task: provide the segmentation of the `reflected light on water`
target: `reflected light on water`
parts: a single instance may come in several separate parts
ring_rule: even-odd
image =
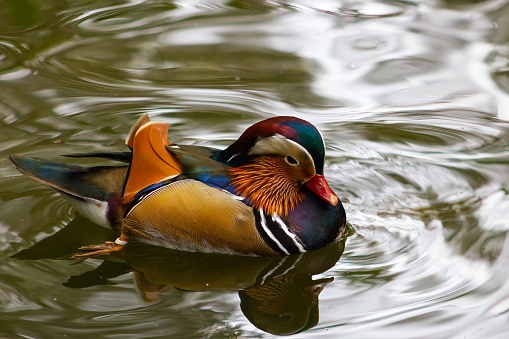
[[[131,335],[135,337],[272,337],[267,333],[294,334],[299,338],[500,338],[508,336],[509,287],[507,281],[508,239],[509,126],[508,33],[509,2],[505,0],[379,1],[304,0],[264,1],[81,1],[19,0],[0,2],[0,149],[1,153],[0,240],[2,273],[0,337],[53,338],[68,334],[78,337]],[[293,115],[309,120],[322,131],[327,147],[325,176],[344,204],[352,231],[340,259],[338,250],[318,256],[328,263],[316,271],[288,269],[296,262],[265,263],[242,275],[219,274],[222,288],[189,288],[174,271],[176,254],[136,251],[125,257],[88,261],[72,265],[67,256],[80,245],[82,233],[101,241],[114,235],[75,218],[75,212],[57,194],[19,176],[5,156],[17,154],[61,161],[57,155],[87,151],[124,151],[123,137],[142,112],[171,123],[170,134],[174,142],[219,147],[229,145],[248,125],[270,116]],[[287,287],[288,302],[276,310],[263,303],[268,281]],[[36,247],[40,253],[23,261],[9,256]],[[157,276],[157,260],[167,256],[166,276]],[[73,238],[66,236],[77,222],[86,229]],[[230,276],[239,286],[225,286]]]

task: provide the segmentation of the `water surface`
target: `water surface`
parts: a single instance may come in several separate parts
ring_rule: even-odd
[[[191,0],[187,1],[106,1],[0,0],[0,154],[0,249],[0,337],[100,337],[258,338],[293,333],[299,338],[504,338],[509,334],[508,234],[509,130],[509,4],[508,0],[432,1],[342,1],[338,0],[252,1]],[[351,228],[349,239],[317,254],[289,258],[250,260],[196,256],[135,245],[121,256],[78,263],[68,257],[81,244],[108,239],[115,235],[80,218],[57,193],[19,175],[5,157],[11,153],[62,161],[58,154],[86,151],[123,150],[125,135],[142,112],[171,123],[170,138],[173,142],[226,147],[250,124],[271,116],[292,115],[309,120],[323,132],[327,147],[325,176],[343,202]],[[283,295],[268,307],[263,301],[276,289]],[[210,270],[192,271],[195,262],[210,263]],[[177,258],[192,266],[177,266]]]

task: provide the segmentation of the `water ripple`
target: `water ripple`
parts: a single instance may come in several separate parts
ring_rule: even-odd
[[[211,0],[183,1],[104,1],[98,4],[40,0],[39,8],[26,1],[1,4],[0,73],[0,152],[3,158],[13,153],[61,161],[57,154],[99,150],[125,150],[123,138],[141,112],[171,123],[171,141],[220,147],[228,145],[249,125],[264,118],[290,114],[310,120],[322,131],[327,145],[325,176],[343,201],[353,233],[339,262],[323,275],[336,278],[320,294],[320,323],[299,337],[480,337],[506,335],[509,286],[507,282],[509,183],[508,66],[508,2],[504,0],[470,1],[344,1],[336,0],[231,1]],[[70,266],[68,261],[17,261],[8,257],[63,228],[74,216],[72,208],[54,192],[20,176],[5,158],[1,164],[0,244],[2,261],[1,300],[5,326],[0,329],[1,336],[45,337],[98,335],[117,336],[123,332],[142,337],[170,337],[243,336],[264,337],[242,314],[235,294],[216,291],[189,293],[173,289],[161,293],[159,303],[144,305],[135,296],[131,273],[109,279],[108,284],[72,290],[61,285],[71,277],[98,268],[96,260]]]
[[[7,41],[0,41],[0,74],[7,70],[11,69],[12,67],[20,64],[26,50],[22,45],[17,44]]]

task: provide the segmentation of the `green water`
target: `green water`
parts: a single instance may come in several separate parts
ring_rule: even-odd
[[[507,281],[509,216],[509,122],[509,0],[464,1],[348,1],[334,0],[246,1],[194,0],[170,1],[124,1],[0,0],[0,305],[0,337],[11,338],[172,338],[256,338],[295,333],[293,338],[506,338],[509,334],[509,285]],[[347,240],[317,252],[284,258],[245,258],[177,252],[134,243],[116,256],[79,262],[69,258],[79,246],[115,238],[115,234],[82,218],[57,193],[18,174],[6,157],[13,154],[70,162],[58,155],[79,152],[124,150],[124,137],[141,113],[149,113],[153,119],[171,122],[170,139],[175,142],[225,148],[255,121],[278,115],[293,115],[310,121],[321,130],[327,145],[325,176],[345,206],[351,229]]]

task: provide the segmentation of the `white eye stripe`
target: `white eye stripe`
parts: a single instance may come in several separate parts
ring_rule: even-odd
[[[263,138],[256,142],[254,146],[249,151],[248,155],[253,155],[276,154],[285,157],[289,154],[298,154],[300,151],[306,154],[315,169],[315,164],[313,159],[309,152],[302,146],[296,142],[285,137],[279,134],[275,134],[274,136],[268,137]]]

